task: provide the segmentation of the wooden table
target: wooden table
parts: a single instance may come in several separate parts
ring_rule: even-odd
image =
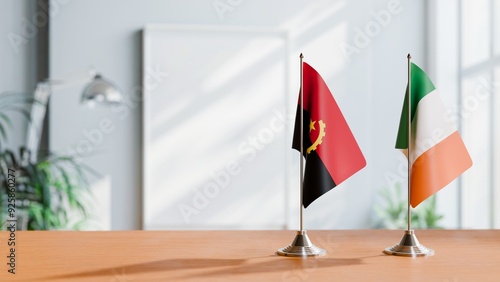
[[[107,281],[111,282],[134,281],[331,281],[426,281],[452,282],[473,281],[500,281],[500,230],[469,231],[439,230],[420,230],[415,231],[421,243],[435,250],[436,254],[432,257],[416,258],[389,256],[382,253],[383,249],[398,242],[404,231],[372,230],[350,231],[308,231],[310,238],[317,245],[326,249],[328,253],[324,257],[303,259],[276,256],[276,250],[290,243],[295,236],[295,231],[133,231],[99,232],[34,231],[16,232],[16,275],[9,274],[7,263],[9,252],[7,244],[9,232],[0,232],[0,281]]]

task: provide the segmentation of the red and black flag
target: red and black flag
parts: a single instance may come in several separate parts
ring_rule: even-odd
[[[292,148],[300,151],[300,109],[303,108],[303,142],[304,150],[303,155],[306,161],[303,188],[303,204],[306,208],[315,200],[367,165],[365,159],[346,121],[325,82],[316,70],[304,62],[303,67],[303,97],[304,105],[300,106],[300,96],[297,110]]]

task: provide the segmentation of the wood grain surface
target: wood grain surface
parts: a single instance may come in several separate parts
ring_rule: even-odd
[[[141,281],[429,281],[450,282],[473,281],[500,281],[500,230],[417,230],[416,234],[421,243],[435,250],[435,257],[412,258],[391,256],[381,253],[384,248],[398,243],[403,234],[401,230],[343,230],[339,231],[308,231],[309,236],[315,244],[327,250],[327,256],[303,259],[276,256],[276,250],[291,243],[296,231],[122,231],[100,232],[44,231],[20,231],[16,233],[16,275],[8,273],[9,247],[7,243],[9,232],[0,232],[0,281],[107,281],[112,282]]]

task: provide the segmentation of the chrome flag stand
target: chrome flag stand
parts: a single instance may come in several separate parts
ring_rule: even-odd
[[[419,242],[415,234],[414,235],[414,230],[405,230],[405,233],[401,240],[399,244],[389,247],[384,250],[384,253],[391,255],[404,256],[413,257],[426,256],[430,256],[434,255],[434,250],[427,248],[421,244]]]
[[[408,227],[399,244],[386,248],[383,252],[390,255],[405,256],[411,257],[430,256],[434,255],[434,250],[427,248],[421,244],[419,242],[411,227],[410,203],[411,175],[411,163],[410,159],[411,155],[410,153],[411,127],[411,66],[410,64],[411,56],[409,53],[407,57],[408,61],[408,107],[408,177],[408,208],[407,217]]]
[[[300,229],[297,234],[294,240],[291,244],[286,247],[279,249],[277,252],[278,255],[285,256],[299,257],[318,256],[325,255],[326,251],[316,246],[312,243],[307,235],[306,230],[303,229],[303,181],[304,167],[303,146],[304,148],[303,139],[304,134],[303,129],[304,120],[303,122],[303,113],[304,109],[302,108],[300,112],[300,182]],[[300,107],[303,107],[303,55],[301,52],[300,57]]]
[[[321,256],[326,254],[326,251],[314,245],[307,236],[306,230],[302,230],[297,231],[297,235],[292,243],[286,247],[282,248],[277,251],[277,254],[283,256],[303,257],[314,256]]]

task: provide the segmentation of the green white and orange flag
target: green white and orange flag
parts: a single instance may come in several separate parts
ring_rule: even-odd
[[[411,126],[410,155],[405,152],[409,159],[411,175],[410,203],[413,208],[447,185],[472,166],[472,160],[457,130],[455,123],[446,118],[446,109],[435,87],[425,72],[416,65],[411,62]],[[396,149],[408,149],[408,92],[406,92],[396,143]]]

